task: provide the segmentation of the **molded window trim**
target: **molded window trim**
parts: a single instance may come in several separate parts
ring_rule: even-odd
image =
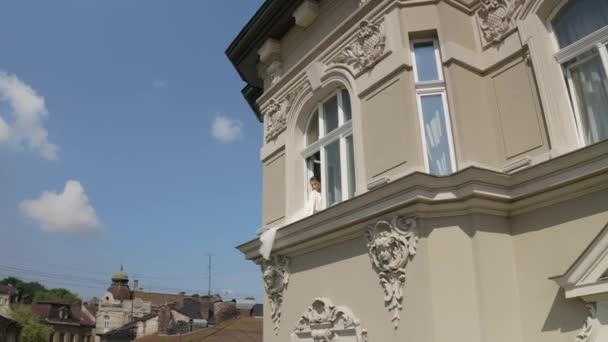
[[[415,82],[416,96],[420,132],[421,132],[424,160],[426,172],[431,173],[431,168],[429,158],[429,148],[427,144],[426,134],[422,104],[422,98],[426,96],[433,96],[437,95],[441,96],[443,108],[443,113],[445,128],[447,135],[447,142],[449,149],[449,154],[450,167],[447,171],[447,175],[455,172],[457,168],[451,121],[451,117],[447,101],[447,94],[439,48],[439,44],[437,39],[415,39],[410,42],[411,57]],[[419,81],[418,73],[419,69],[416,60],[416,45],[425,43],[432,43],[434,51],[435,64],[438,80],[433,80]]]
[[[308,132],[311,125],[311,121],[316,118],[319,120],[318,124],[319,138],[315,141],[311,143],[305,141],[306,145],[302,152],[304,163],[306,179],[305,178],[306,197],[308,197],[310,190],[309,180],[314,174],[313,169],[313,165],[310,165],[309,158],[313,157],[315,154],[320,153],[321,189],[323,201],[323,209],[348,199],[355,193],[355,189],[351,189],[354,185],[354,161],[349,161],[349,146],[346,138],[352,137],[352,107],[350,113],[347,114],[345,110],[350,105],[350,99],[345,99],[344,96],[350,96],[349,92],[344,88],[338,88],[338,89],[318,103],[316,107],[311,113],[307,123],[304,139],[308,139]],[[328,181],[327,167],[328,163],[328,155],[327,150],[329,146],[335,142],[339,142],[339,148],[340,158],[339,162],[340,168],[340,198],[329,204]],[[335,98],[337,99],[338,121],[338,126],[326,134],[326,124],[327,120],[324,105]]]
[[[563,77],[566,81],[567,91],[566,95],[570,100],[571,106],[574,116],[576,125],[579,147],[583,147],[597,142],[587,142],[585,138],[586,134],[583,124],[583,120],[580,105],[581,100],[578,97],[571,71],[571,69],[596,56],[589,56],[580,61],[572,62],[586,53],[592,53],[596,54],[600,57],[605,75],[608,77],[608,26],[601,28],[574,42],[567,46],[561,48],[556,34],[554,30],[552,22],[569,2],[577,0],[562,0],[551,12],[546,21],[546,25],[551,35],[552,44],[557,52],[554,55],[555,60],[561,65]]]

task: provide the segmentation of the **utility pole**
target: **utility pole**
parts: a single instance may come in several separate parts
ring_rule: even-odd
[[[211,297],[211,265],[212,257],[213,253],[208,253],[209,262],[208,265],[208,294],[209,300]]]

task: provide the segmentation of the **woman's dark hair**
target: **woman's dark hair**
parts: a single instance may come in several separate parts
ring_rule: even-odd
[[[309,182],[313,182],[311,181],[315,180],[320,183],[321,182],[320,177],[321,176],[314,175],[310,178]]]

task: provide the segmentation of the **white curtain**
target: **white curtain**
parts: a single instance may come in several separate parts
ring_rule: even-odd
[[[593,143],[608,139],[608,81],[600,57],[596,56],[581,64],[570,68],[570,70],[576,93],[578,105],[586,143]]]
[[[552,22],[554,30],[556,34],[561,48],[565,47],[586,36],[591,33],[600,29],[608,24],[608,0],[570,0],[559,12]]]

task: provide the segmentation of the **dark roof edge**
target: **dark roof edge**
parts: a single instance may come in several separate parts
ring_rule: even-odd
[[[263,92],[262,86],[263,82],[256,73],[251,72],[247,73],[246,70],[252,71],[257,65],[252,65],[251,54],[256,53],[258,48],[269,38],[280,39],[293,24],[293,20],[292,16],[293,12],[300,4],[303,0],[266,0],[227,48],[225,53],[239,74],[242,80],[248,83],[241,92],[261,123],[262,121],[262,115],[256,103],[256,101]]]
[[[274,0],[266,0],[244,27],[241,30],[225,51],[226,55],[232,60],[231,56],[243,41],[246,35],[250,34],[252,30],[253,26],[258,25],[265,12],[267,12],[268,8]],[[286,3],[288,1],[283,1]]]

